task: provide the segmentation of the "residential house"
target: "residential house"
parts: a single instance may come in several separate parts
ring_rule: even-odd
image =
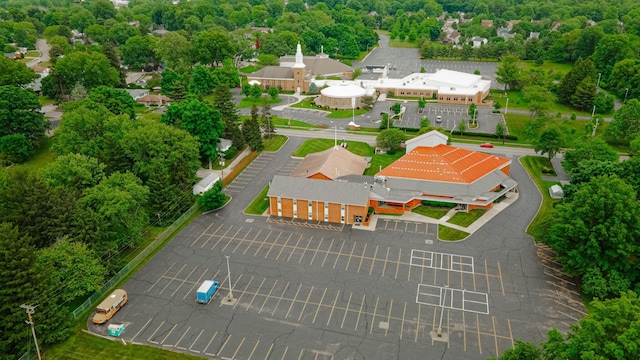
[[[492,27],[493,25],[493,20],[481,20],[481,26],[484,28]]]
[[[483,45],[488,43],[488,39],[482,37],[476,36],[474,36],[471,40],[473,48],[478,48],[482,46]]]
[[[136,98],[136,102],[141,103],[148,107],[153,105],[157,106],[161,106],[168,105],[171,103],[171,99],[166,96],[158,94],[148,94],[146,95],[141,97],[137,99]]]

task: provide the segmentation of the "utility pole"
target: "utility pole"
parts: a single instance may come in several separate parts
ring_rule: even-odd
[[[31,326],[31,328],[34,340],[37,353],[38,357],[39,360],[41,360],[41,354],[39,348],[35,330],[34,323],[32,317],[32,315],[35,311],[35,306],[32,306],[24,304],[19,306],[24,309],[25,309],[29,319],[26,323]]]
[[[626,103],[627,98],[629,89],[627,87],[625,90],[625,97],[623,103]]]

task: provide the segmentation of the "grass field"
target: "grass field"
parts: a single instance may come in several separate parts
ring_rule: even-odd
[[[119,341],[113,341],[102,338],[83,332],[78,332],[69,339],[61,344],[46,349],[43,354],[44,359],[76,360],[99,359],[158,359],[162,360],[199,359],[203,359],[200,357],[192,356],[187,354],[169,351],[149,346],[128,344],[126,346]]]
[[[55,100],[50,98],[46,96],[39,96],[39,101],[42,106],[54,103]]]
[[[574,147],[580,140],[591,136],[591,132],[585,130],[587,125],[590,121],[586,120],[572,120],[564,118],[557,120],[553,120],[561,129],[565,139],[565,147]],[[534,123],[529,117],[528,115],[511,113],[506,115],[507,124],[510,134],[518,137],[518,143],[531,143],[538,137],[536,135],[531,136],[527,134],[527,126]],[[596,136],[603,136],[608,125],[608,122],[604,122],[599,124],[596,132]]]
[[[261,69],[261,66],[251,65],[239,69],[239,71],[244,73],[246,74],[250,74]]]
[[[412,210],[412,212],[420,214],[431,218],[438,219],[442,218],[451,209],[447,208],[441,208],[429,206],[421,205]]]
[[[404,152],[399,151],[394,154],[379,154],[373,155],[371,162],[371,166],[367,169],[365,171],[364,175],[372,176],[379,172],[380,170],[385,168],[405,154]]]
[[[469,236],[469,233],[455,229],[442,225],[438,225],[438,239],[446,241],[454,241],[461,240]]]
[[[487,209],[474,209],[467,213],[463,212],[456,212],[454,216],[450,218],[447,222],[460,226],[467,227],[472,224],[482,216],[486,213]]]
[[[419,46],[418,42],[401,41],[397,39],[393,39],[395,40],[390,40],[389,47],[394,48],[418,48]],[[376,30],[377,33],[383,35],[390,36],[390,32],[382,30]]]
[[[277,104],[282,102],[282,98],[279,97],[275,99],[269,96],[262,96],[261,98],[257,99],[252,98],[248,97],[243,98],[237,106],[237,108],[250,108],[254,105],[255,105],[259,108],[263,106],[266,98],[267,102],[271,105]]]
[[[51,146],[53,142],[53,138],[46,137],[45,142],[41,148],[37,150],[33,157],[25,163],[18,165],[14,168],[22,168],[37,172],[43,170],[48,164],[52,162],[54,158],[54,154],[51,150]]]
[[[292,155],[299,157],[304,157],[309,154],[318,152],[326,150],[334,146],[335,141],[331,139],[311,139],[305,141]],[[346,141],[348,150],[357,155],[364,156],[373,156],[374,150],[372,147],[365,143],[352,141]]]
[[[549,161],[546,157],[534,156],[526,156],[521,158],[520,157],[520,162],[527,171],[534,182],[542,194],[542,203],[539,211],[529,226],[526,230],[528,234],[532,235],[535,239],[539,239],[541,235],[539,232],[540,224],[548,212],[552,210],[554,200],[551,199],[547,190],[551,185],[558,184],[557,182],[551,182],[542,180],[542,168],[547,167],[552,167]]]
[[[270,138],[267,138],[263,139],[263,143],[265,146],[264,151],[273,152],[275,152],[279,150],[286,142],[288,138],[286,136],[280,135],[274,135]]]
[[[245,213],[250,214],[257,215],[261,215],[268,209],[269,205],[269,201],[266,195],[270,186],[266,185],[260,193],[256,197],[249,206],[245,209]]]

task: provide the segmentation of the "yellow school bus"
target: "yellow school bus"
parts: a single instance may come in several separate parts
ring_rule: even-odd
[[[96,313],[93,318],[93,322],[96,324],[102,324],[106,322],[113,317],[113,316],[128,300],[126,291],[121,289],[116,289],[113,293],[99,304],[96,309]]]

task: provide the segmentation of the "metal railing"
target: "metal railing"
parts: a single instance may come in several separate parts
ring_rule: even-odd
[[[73,312],[73,316],[75,320],[88,308],[92,306],[108,291],[120,280],[128,274],[132,270],[136,268],[148,255],[154,251],[170,236],[192,216],[199,208],[197,204],[195,204],[190,208],[175,221],[170,226],[157,236],[155,240],[152,242],[117,273],[103,285],[102,289],[96,292],[91,296],[77,308]]]

